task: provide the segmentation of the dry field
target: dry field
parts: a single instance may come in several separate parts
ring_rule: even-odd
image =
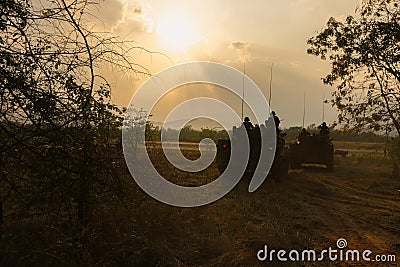
[[[336,248],[336,242],[340,237],[347,240],[349,249],[371,250],[374,254],[397,255],[397,265],[400,261],[400,181],[392,178],[390,164],[381,153],[349,153],[348,157],[335,157],[335,172],[328,172],[323,167],[311,166],[296,170],[291,170],[285,179],[275,180],[268,178],[256,192],[249,194],[247,190],[251,177],[247,174],[229,194],[212,204],[195,208],[181,208],[165,205],[151,198],[140,189],[123,169],[124,163],[121,159],[121,169],[127,186],[127,197],[123,202],[118,198],[93,206],[92,225],[77,236],[67,223],[47,224],[47,218],[34,217],[5,222],[0,254],[0,265],[7,266],[21,265],[28,266],[188,266],[272,266],[366,266],[365,262],[287,262],[259,262],[256,253],[266,245],[271,249],[299,250],[310,249],[321,251],[330,247]],[[154,164],[164,177],[178,184],[189,186],[196,186],[208,183],[219,176],[215,163],[200,173],[191,174],[180,171],[168,164],[160,149],[152,147],[149,152]],[[194,159],[200,155],[194,148],[181,149],[186,158]],[[366,144],[351,144],[352,149],[365,148]],[[398,266],[393,262],[375,266]]]
[[[179,266],[207,265],[220,266],[254,266],[266,264],[257,260],[256,254],[265,244],[271,249],[299,250],[310,249],[321,251],[330,247],[336,248],[336,241],[340,238],[345,238],[348,243],[348,249],[370,250],[375,254],[396,255],[400,262],[400,197],[398,192],[400,181],[391,178],[390,164],[379,154],[351,154],[346,158],[336,157],[335,171],[331,173],[319,166],[308,166],[299,170],[291,170],[285,180],[275,181],[269,178],[260,189],[251,194],[246,191],[251,177],[245,176],[235,190],[216,202],[203,207],[187,209],[170,207],[150,200],[146,216],[160,223],[161,228],[153,241],[168,255],[164,263]],[[170,180],[183,185],[190,186],[205,184],[217,177],[218,173],[215,166],[199,174],[184,174],[173,168],[168,168],[165,159],[156,158],[155,164],[163,175]],[[314,265],[318,266],[337,265],[328,261],[320,264],[304,263],[286,263],[287,266]],[[188,158],[196,158],[195,152],[191,150],[182,150]],[[339,265],[360,266],[358,262],[340,262]],[[275,261],[274,265],[282,265]]]

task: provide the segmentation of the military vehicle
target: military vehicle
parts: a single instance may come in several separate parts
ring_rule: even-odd
[[[311,135],[307,136],[303,136],[300,140],[289,146],[289,150],[290,168],[294,169],[302,167],[302,164],[314,164],[325,165],[328,170],[332,171],[334,166],[334,147],[329,136],[330,135]]]
[[[285,177],[287,175],[289,166],[288,149],[285,145],[284,134],[278,131],[278,135],[274,158],[272,166],[269,173],[272,177],[277,178]],[[259,162],[261,150],[261,136],[259,127],[255,127],[251,129],[246,129],[249,140],[250,148],[250,153],[248,163],[246,169],[247,172],[254,172]],[[218,169],[221,173],[225,170],[229,162],[231,154],[231,143],[230,139],[219,139],[217,145],[217,152],[216,161]],[[233,141],[236,138],[247,138],[245,137],[240,137],[237,133],[235,126],[233,129]],[[273,147],[266,145],[267,153],[273,153]]]

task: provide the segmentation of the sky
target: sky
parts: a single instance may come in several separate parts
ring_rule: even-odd
[[[330,99],[330,92],[335,89],[325,85],[320,81],[330,70],[329,62],[307,54],[307,39],[321,31],[330,17],[341,19],[354,14],[358,4],[358,0],[255,0],[251,1],[227,0],[180,1],[176,0],[163,1],[159,0],[138,1],[128,0],[103,0],[99,8],[97,16],[101,23],[96,23],[97,30],[113,32],[124,40],[133,40],[139,46],[158,53],[150,53],[143,51],[136,51],[134,57],[137,63],[147,68],[152,74],[156,74],[164,69],[178,64],[195,61],[211,61],[225,64],[242,71],[245,62],[247,76],[255,82],[268,99],[272,63],[272,90],[271,109],[275,111],[281,119],[283,127],[302,126],[304,95],[306,106],[305,125],[322,123],[322,118],[330,124],[336,120],[337,112],[330,104],[323,104],[323,99]],[[229,103],[236,111],[240,110],[241,101],[212,86],[203,85],[198,87],[178,88],[174,94],[167,95],[152,112],[154,121],[161,121],[172,107],[183,101],[192,97],[209,96]],[[119,106],[127,106],[131,98],[138,89],[149,77],[141,75],[127,75],[117,71],[106,73],[107,77],[114,86],[113,99]],[[251,116],[250,110],[245,108],[244,114]],[[190,117],[190,113],[184,113],[181,118]],[[192,107],[199,110],[203,107]]]

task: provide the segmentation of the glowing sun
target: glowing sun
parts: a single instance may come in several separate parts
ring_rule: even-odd
[[[165,16],[160,18],[157,24],[156,31],[160,38],[163,45],[168,49],[175,52],[186,52],[191,46],[195,44],[199,37],[197,34],[195,26],[191,20],[183,14],[175,13],[173,14],[169,14]]]

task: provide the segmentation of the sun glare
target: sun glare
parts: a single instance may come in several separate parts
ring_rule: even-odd
[[[163,45],[169,50],[175,52],[186,52],[191,46],[195,44],[198,38],[195,27],[193,23],[189,18],[182,14],[178,14],[170,14],[167,16],[161,17],[158,23],[156,30],[160,38]]]

